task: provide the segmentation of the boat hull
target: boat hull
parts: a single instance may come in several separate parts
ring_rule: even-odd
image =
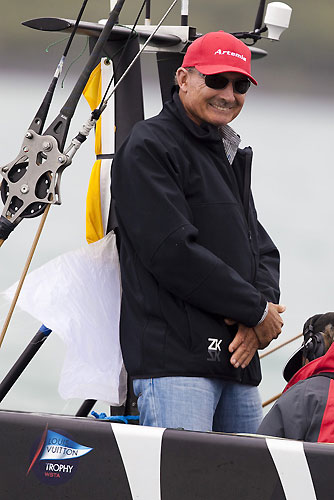
[[[65,416],[6,411],[0,411],[1,435],[1,499],[8,499],[83,499],[101,496],[114,500],[220,500],[225,499],[252,500],[311,499],[330,500],[333,487],[334,446],[327,444],[309,443],[261,437],[197,432],[169,429],[159,429],[92,419]]]

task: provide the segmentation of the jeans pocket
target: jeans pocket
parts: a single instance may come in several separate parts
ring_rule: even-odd
[[[136,397],[139,398],[142,394],[141,383],[141,379],[134,379],[132,382],[133,386],[133,390]]]

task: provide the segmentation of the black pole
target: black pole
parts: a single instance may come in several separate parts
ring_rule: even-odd
[[[150,22],[151,18],[151,0],[146,0],[146,9],[145,20],[149,20]]]
[[[188,16],[186,15],[181,15],[181,26],[188,26]]]
[[[264,11],[266,0],[260,0],[259,8],[258,9],[255,23],[254,27],[254,31],[255,31],[261,28],[262,26],[264,15]]]
[[[30,362],[42,345],[51,332],[52,331],[43,325],[41,327],[11,369],[3,380],[0,385],[0,402],[1,402],[18,379],[24,370]]]
[[[40,107],[35,116],[29,128],[33,130],[38,134],[41,134],[50,106],[54,93],[62,68],[64,61],[66,58],[68,53],[74,37],[77,31],[79,24],[88,1],[89,0],[84,0],[80,10],[73,29],[66,45],[65,49],[56,69],[56,71]]]
[[[89,413],[92,409],[94,406],[96,402],[97,401],[92,399],[88,399],[84,401],[77,412],[75,416],[78,417],[87,417]]]
[[[97,64],[101,55],[102,50],[110,35],[112,29],[118,19],[121,10],[125,0],[118,0],[110,15],[100,35],[88,60],[71,93],[66,102],[61,109],[59,114],[49,127],[45,131],[43,135],[50,135],[57,139],[60,151],[64,151],[63,150],[70,124],[72,118],[79,100],[91,73]]]

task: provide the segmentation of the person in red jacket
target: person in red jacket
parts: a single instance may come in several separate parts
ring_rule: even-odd
[[[282,374],[288,383],[279,399],[263,420],[257,432],[259,434],[313,442],[334,442],[334,346],[333,342],[334,336],[334,312],[328,312],[324,314],[318,314],[308,319],[304,325],[303,331],[304,339],[302,346],[296,351],[287,363]]]

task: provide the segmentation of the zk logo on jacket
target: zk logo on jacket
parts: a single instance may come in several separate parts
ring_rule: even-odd
[[[80,444],[67,437],[53,430],[49,430],[47,425],[39,443],[33,447],[32,454],[32,459],[26,475],[28,476],[32,469],[37,477],[43,482],[55,484],[65,483],[71,479],[78,468],[79,462],[79,458],[85,455],[94,449]]]

